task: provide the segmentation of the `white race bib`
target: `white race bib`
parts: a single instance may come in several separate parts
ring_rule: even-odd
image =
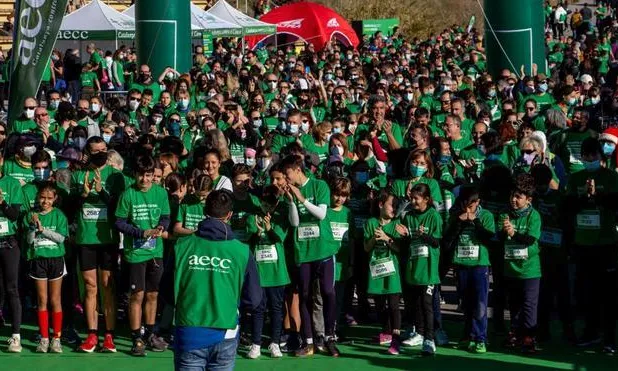
[[[552,228],[545,228],[547,229],[543,229],[541,235],[540,242],[546,245],[557,246],[561,246],[562,240],[562,231]]]
[[[261,245],[256,248],[255,253],[256,262],[261,263],[270,262],[274,262],[278,261],[278,254],[275,245]]]
[[[1,220],[0,223],[0,235],[7,234],[9,231],[9,222],[6,220]]]
[[[244,157],[244,155],[232,155],[232,159],[235,164],[243,164],[245,160]]]
[[[387,277],[395,274],[396,272],[395,268],[394,263],[391,257],[381,259],[370,262],[370,271],[372,279],[377,279]]]
[[[429,255],[429,247],[425,245],[417,245],[415,246],[411,246],[410,249],[410,257],[415,258],[428,257]]]
[[[150,239],[135,239],[133,243],[133,248],[135,249],[139,249],[152,250],[156,248],[156,239],[152,238],[148,238]]]
[[[52,248],[57,246],[58,245],[54,242],[50,240],[43,237],[39,237],[35,239],[33,244],[35,248]]]
[[[510,260],[523,260],[528,258],[528,247],[526,247],[519,245],[514,245],[508,246],[508,244],[505,248],[505,259]]]
[[[332,230],[335,241],[343,241],[345,236],[345,240],[349,239],[348,238],[347,234],[349,227],[348,223],[341,223],[331,222],[331,230]]]
[[[107,221],[107,208],[102,208],[91,207],[87,208],[83,208],[83,216],[84,220],[88,220]]]
[[[303,241],[317,239],[320,237],[320,230],[319,225],[302,225],[298,227],[298,239],[299,241]]]
[[[592,210],[579,213],[576,218],[578,228],[587,229],[600,229],[600,214],[598,210]]]
[[[480,248],[478,245],[459,245],[457,249],[457,258],[464,259],[477,259],[479,258],[479,254]]]

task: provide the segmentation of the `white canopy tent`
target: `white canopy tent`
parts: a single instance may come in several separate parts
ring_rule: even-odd
[[[207,12],[227,22],[234,24],[243,28],[243,35],[267,35],[276,33],[276,25],[260,21],[256,19],[252,18],[238,10],[224,0],[219,0],[216,4],[211,7]]]
[[[81,56],[86,57],[86,47],[88,43],[96,41],[97,47],[106,50],[116,50],[119,46],[119,41],[122,43],[124,39],[127,44],[133,44],[135,37],[135,24],[134,19],[117,11],[100,0],[94,0],[85,6],[65,16],[61,24],[56,43],[56,47],[63,51],[69,48],[79,48]]]

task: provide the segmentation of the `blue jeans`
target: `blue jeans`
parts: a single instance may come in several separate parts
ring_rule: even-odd
[[[176,371],[203,371],[207,370],[218,371],[234,371],[237,346],[238,341],[235,337],[234,339],[227,339],[220,343],[206,348],[179,353],[175,353],[174,360]]]
[[[489,268],[485,266],[466,267],[462,266],[457,269],[458,289],[461,293],[462,305],[464,312],[464,339],[468,339],[478,342],[486,342],[487,338],[487,310],[489,287]]]

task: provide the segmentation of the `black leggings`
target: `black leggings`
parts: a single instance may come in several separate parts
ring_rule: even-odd
[[[4,291],[8,301],[11,313],[12,327],[12,334],[19,334],[22,320],[22,310],[18,287],[18,278],[20,262],[20,251],[17,246],[17,242],[14,237],[9,237],[10,244],[15,247],[11,248],[4,247],[0,248],[0,278],[3,281]],[[3,239],[4,241],[9,242],[7,239]]]
[[[399,331],[401,328],[401,314],[399,306],[400,300],[400,294],[387,294],[383,295],[376,295],[374,298],[377,310],[383,320],[383,333],[391,333],[395,330]]]
[[[434,340],[434,323],[433,300],[434,285],[428,285],[419,286],[415,285],[410,287],[411,300],[415,322],[416,332],[421,335],[427,340]]]

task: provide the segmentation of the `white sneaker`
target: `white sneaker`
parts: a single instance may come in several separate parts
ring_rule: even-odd
[[[54,353],[63,353],[63,351],[60,338],[58,338],[54,337],[51,341],[50,345],[49,352]]]
[[[444,330],[442,329],[438,329],[435,333],[435,343],[439,346],[444,346],[449,344],[449,340],[448,336]]]
[[[37,353],[46,353],[48,352],[50,343],[48,338],[41,338],[37,347],[36,350]]]
[[[423,336],[417,333],[413,333],[409,338],[403,341],[402,340],[402,344],[409,347],[413,347],[420,346],[423,344],[424,338]]]
[[[423,342],[422,353],[424,355],[434,355],[436,351],[436,347],[434,341],[432,340],[426,340]]]
[[[283,355],[278,344],[272,343],[271,343],[268,348],[271,354],[271,357],[274,358],[279,358],[283,357]]]
[[[19,337],[17,336],[11,336],[8,340],[8,352],[11,353],[20,353],[22,350],[21,342]]]
[[[248,358],[252,359],[256,359],[260,357],[261,353],[261,347],[260,345],[252,344],[248,353]]]

